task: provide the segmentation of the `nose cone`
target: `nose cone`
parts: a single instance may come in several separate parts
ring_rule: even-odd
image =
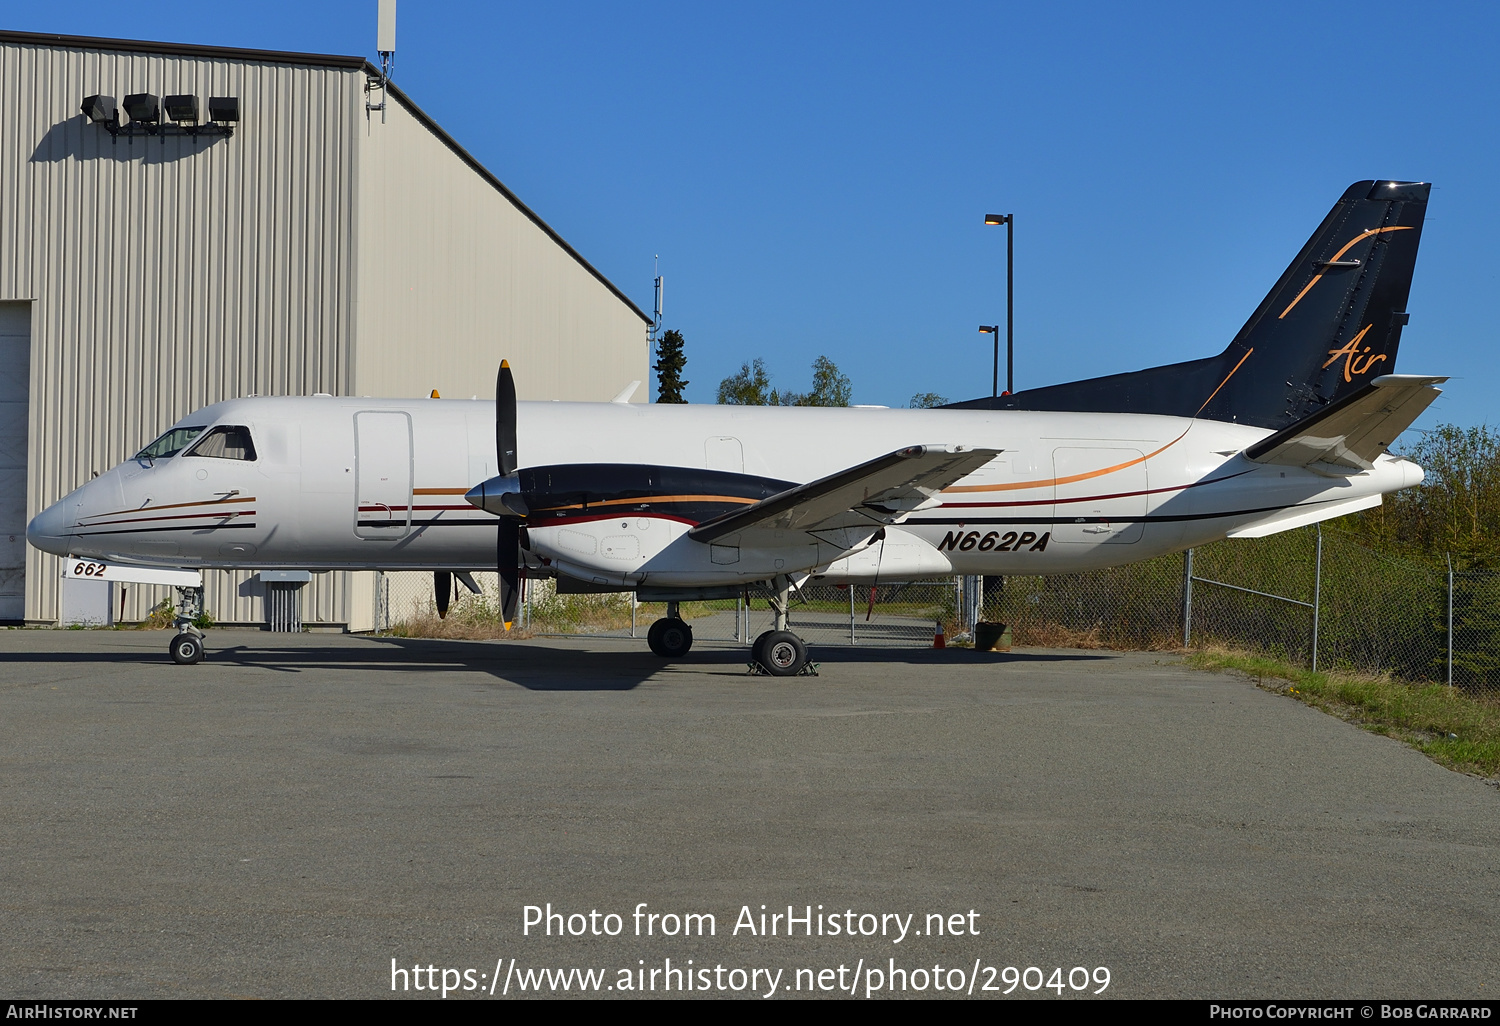
[[[75,522],[72,513],[73,502],[70,497],[47,508],[29,522],[26,533],[28,542],[34,547],[42,551],[62,556],[69,555]]]

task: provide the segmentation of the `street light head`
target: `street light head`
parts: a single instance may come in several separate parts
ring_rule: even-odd
[[[999,325],[991,326],[982,325],[977,329],[981,333],[992,333],[990,334],[998,333],[999,329]]]
[[[990,214],[985,214],[985,225],[1002,225],[1007,223],[1009,219],[1008,215]]]

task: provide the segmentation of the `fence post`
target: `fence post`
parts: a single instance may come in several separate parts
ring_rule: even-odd
[[[1453,687],[1453,613],[1454,577],[1451,560],[1451,552],[1446,554],[1448,568],[1447,639],[1447,683],[1451,691]]]
[[[851,646],[856,645],[856,621],[855,598],[852,580],[848,583],[849,601],[849,614],[850,642]]]
[[[1318,664],[1318,650],[1321,580],[1321,559],[1323,544],[1323,538],[1321,530],[1321,522],[1317,526],[1316,560],[1315,565],[1315,583],[1313,601],[1312,645],[1312,672],[1316,673]]]
[[[1193,580],[1193,548],[1188,548],[1185,552],[1183,590],[1183,648],[1189,648],[1191,641],[1192,590]]]

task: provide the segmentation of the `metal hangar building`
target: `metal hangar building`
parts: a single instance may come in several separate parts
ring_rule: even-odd
[[[363,57],[289,53],[0,31],[0,94],[7,99],[0,140],[0,622],[50,623],[67,617],[60,561],[26,546],[27,519],[99,472],[124,460],[189,411],[217,401],[246,395],[311,395],[492,397],[495,368],[503,355],[516,367],[520,398],[606,401],[632,381],[649,381],[646,333],[650,318]],[[357,630],[373,626],[373,573],[320,573],[304,591],[302,619]],[[219,622],[263,622],[263,591],[250,573],[205,572],[205,606]],[[169,592],[162,587],[132,586],[110,600],[113,616],[138,621]]]

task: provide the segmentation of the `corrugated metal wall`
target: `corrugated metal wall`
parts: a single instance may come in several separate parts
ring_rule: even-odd
[[[645,321],[494,186],[471,168],[393,95],[384,122],[373,115],[360,154],[358,347],[354,381],[358,394],[416,397],[438,388],[443,396],[493,398],[495,371],[502,356],[512,362],[519,398],[606,401],[634,379],[643,382],[632,400],[645,401],[650,393]]]
[[[366,73],[347,59],[250,59],[237,54],[146,53],[98,41],[22,42],[0,38],[0,94],[8,103],[0,125],[0,300],[33,300],[28,517],[129,455],[192,409],[236,396],[333,394],[490,396],[499,357],[513,360],[522,398],[607,400],[632,379],[644,382],[634,400],[645,401],[649,359],[642,317],[394,95],[384,121],[366,114]],[[97,92],[123,97],[132,92],[239,96],[242,120],[233,136],[112,138],[78,113],[82,97]],[[304,594],[304,620],[369,625],[374,598],[369,574],[318,574]],[[262,621],[261,588],[246,574],[206,573],[206,607],[221,623]],[[59,614],[59,561],[28,550],[26,617],[53,621]],[[130,585],[120,616],[135,621],[168,595],[167,589]]]
[[[354,70],[0,43],[0,94],[7,100],[0,138],[0,299],[34,299],[28,504],[30,515],[129,454],[172,422],[204,404],[239,395],[346,392],[350,381],[356,144],[363,129],[363,76]],[[78,113],[81,98],[95,91],[122,97],[137,92],[239,96],[243,122],[231,140],[216,136],[112,139]],[[53,620],[58,614],[59,561],[31,550],[28,562],[28,618]],[[262,614],[241,580],[209,573],[207,605],[222,620],[256,620]],[[308,589],[307,619],[347,620],[341,588],[325,574]],[[124,617],[134,619],[159,598],[158,589],[134,587]]]

